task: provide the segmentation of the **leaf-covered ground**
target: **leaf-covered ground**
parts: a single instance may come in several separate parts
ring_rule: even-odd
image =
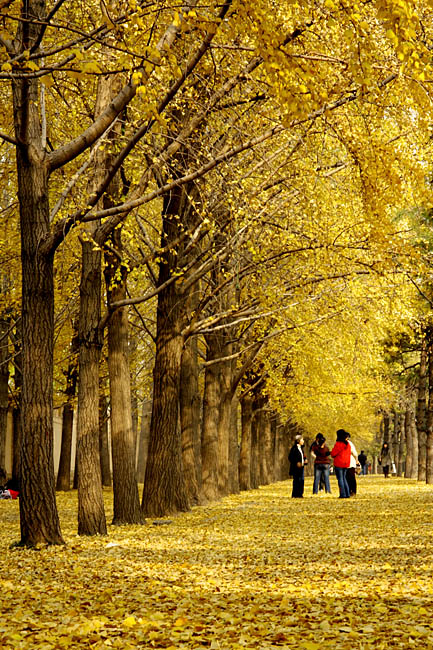
[[[58,502],[66,546],[35,550],[9,549],[9,544],[19,538],[18,502],[0,501],[0,649],[19,648],[49,650],[56,648],[109,648],[268,649],[272,648],[310,650],[345,648],[353,650],[408,648],[433,649],[433,487],[397,478],[363,477],[358,481],[359,495],[352,500],[337,500],[336,479],[332,480],[333,496],[311,496],[311,478],[306,481],[306,499],[290,499],[291,482],[270,485],[172,518],[169,524],[110,528],[109,537],[79,538],[76,532],[76,493],[58,495]],[[107,490],[107,515],[111,515],[111,497]]]

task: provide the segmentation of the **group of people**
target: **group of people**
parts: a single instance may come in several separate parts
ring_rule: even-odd
[[[331,494],[330,479],[331,458],[333,460],[333,465],[339,488],[339,498],[349,498],[355,495],[357,490],[356,474],[360,471],[364,474],[367,467],[367,458],[363,451],[358,455],[354,444],[350,439],[350,433],[340,428],[337,432],[337,438],[332,450],[327,446],[325,437],[321,433],[317,434],[310,451],[314,459],[314,473],[313,494],[318,494],[321,484],[324,488],[325,493]],[[304,450],[305,443],[302,435],[296,435],[294,444],[289,452],[290,474],[293,478],[292,498],[302,498],[304,490],[304,467],[308,462]]]
[[[0,499],[14,499],[18,498],[19,494],[19,485],[17,480],[13,478],[7,480],[7,476],[5,470],[0,467]]]

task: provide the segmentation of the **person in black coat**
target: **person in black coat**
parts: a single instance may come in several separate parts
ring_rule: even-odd
[[[303,451],[304,443],[303,435],[296,435],[294,444],[290,450],[288,458],[290,463],[290,474],[293,478],[292,498],[302,498],[304,490],[304,466],[307,462]]]

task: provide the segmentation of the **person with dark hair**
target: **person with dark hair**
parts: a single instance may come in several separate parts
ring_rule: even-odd
[[[393,461],[391,454],[391,450],[390,450],[388,442],[385,441],[382,446],[381,454],[378,460],[379,464],[382,466],[384,477],[388,478],[389,474]]]
[[[339,498],[350,498],[350,492],[346,476],[347,469],[350,465],[351,449],[347,439],[347,432],[343,429],[339,429],[337,432],[337,439],[331,452],[331,455],[334,460],[334,467],[338,483],[340,495]]]
[[[304,467],[306,461],[303,449],[304,445],[304,440],[302,435],[295,435],[295,441],[290,451],[288,456],[290,464],[290,474],[293,478],[292,494],[292,498],[303,498],[304,486]]]
[[[359,465],[357,457],[357,452],[354,444],[350,438],[350,433],[346,432],[346,438],[351,448],[350,463],[346,473],[346,478],[349,488],[350,496],[355,496],[357,491],[356,470]]]
[[[326,440],[322,433],[318,433],[312,445],[310,450],[314,457],[314,473],[313,494],[318,494],[320,485],[323,479],[325,492],[330,494],[331,492],[329,477],[330,461],[330,451],[327,445],[325,444]]]
[[[366,476],[368,472],[368,468],[367,457],[364,451],[362,449],[360,453],[358,456],[358,461],[361,467],[361,474]]]

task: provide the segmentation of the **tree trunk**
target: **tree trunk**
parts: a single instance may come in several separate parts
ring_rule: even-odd
[[[418,436],[418,481],[426,481],[426,399],[427,377],[427,344],[426,339],[427,333],[424,331],[420,356],[420,362],[418,388],[418,393],[416,419]]]
[[[9,328],[9,324],[8,320],[4,318],[0,318],[0,468],[5,468],[6,452],[7,417],[9,405],[8,398],[9,368],[9,337],[8,332]]]
[[[178,423],[181,362],[184,340],[182,332],[185,317],[183,296],[179,292],[178,283],[170,283],[158,295],[155,360],[153,390],[153,400],[148,454],[143,492],[142,509],[145,516],[161,516],[189,509],[182,464],[182,453],[181,438]],[[165,205],[163,233],[163,245],[174,238],[178,231],[176,197],[171,196]],[[171,273],[176,267],[177,261],[172,251],[168,251],[164,257],[164,261],[160,263],[158,285],[163,285],[169,278]]]
[[[207,366],[205,370],[205,378],[203,400],[202,445],[202,470],[201,493],[201,502],[204,503],[217,500],[219,496],[218,489],[218,455],[219,451],[218,438],[219,407],[220,405],[220,366],[218,362],[214,362]],[[220,356],[218,351],[213,343],[211,334],[210,337],[206,337],[207,345],[207,349],[206,362],[212,361]]]
[[[54,306],[53,257],[42,253],[41,246],[50,228],[48,189],[48,174],[44,150],[41,144],[38,86],[36,80],[24,79],[13,80],[13,96],[18,179],[18,198],[20,210],[21,251],[22,273],[22,370],[23,378],[21,414],[22,420],[20,454],[20,510],[21,544],[31,546],[42,543],[55,544],[63,543],[56,505],[53,454],[53,364]],[[45,16],[45,3],[37,0],[30,0],[23,6],[24,18],[17,40],[21,45],[23,51],[30,49],[37,38],[40,29],[39,22],[26,22],[29,15],[38,16],[42,21]]]
[[[399,432],[400,430],[398,455],[396,461],[397,476],[402,477],[404,473],[404,467],[405,463],[404,452],[406,441],[405,413],[401,413],[399,416]]]
[[[22,333],[21,328],[22,322],[20,318],[16,321],[16,325],[12,333],[12,341],[15,360],[13,371],[14,399],[12,414],[13,431],[12,432],[12,474],[14,479],[20,481],[20,459],[21,437],[21,414],[22,392]]]
[[[102,486],[107,487],[111,487],[112,485],[110,459],[110,451],[108,425],[109,416],[108,411],[108,401],[101,386],[101,392],[99,396],[99,450]]]
[[[139,441],[138,448],[137,467],[136,471],[137,475],[137,482],[142,484],[144,482],[148,451],[152,405],[152,399],[144,399],[142,405],[142,411]]]
[[[110,402],[114,500],[113,505],[113,524],[139,524],[143,522],[139,498],[135,467],[136,445],[132,420],[131,384],[128,350],[128,307],[119,307],[112,313],[108,323],[108,363],[110,383]],[[126,283],[127,271],[125,265],[120,265],[118,255],[105,254],[106,262],[105,273],[108,302],[109,306],[118,301],[125,300],[127,295]],[[113,234],[113,245],[118,254],[122,252],[121,231],[116,229]]]
[[[426,422],[426,477],[425,479],[427,484],[433,484],[433,330],[429,327],[426,333],[427,337],[427,352],[428,374],[428,400]]]
[[[414,410],[409,406],[405,413],[406,450],[406,455],[405,478],[417,478],[418,472],[418,444],[416,436],[417,430],[416,430]]]
[[[253,399],[250,394],[246,393],[241,399],[241,442],[239,460],[239,486],[242,491],[251,489],[251,445],[252,423],[252,409]]]
[[[251,489],[255,489],[259,487],[260,472],[259,451],[259,431],[260,421],[259,414],[261,406],[261,402],[260,398],[255,397],[253,401],[252,408],[251,435],[251,450],[250,473],[250,485]]]
[[[235,394],[232,400],[230,429],[229,446],[229,491],[231,494],[235,494],[239,493],[239,442],[238,421],[239,401],[237,395]]]
[[[71,351],[72,361],[69,363],[66,375],[66,383],[65,394],[66,400],[63,407],[62,418],[62,430],[61,447],[59,465],[57,476],[56,491],[69,491],[70,487],[71,475],[72,440],[73,434],[73,422],[74,414],[73,401],[76,392],[77,376],[77,369],[75,357],[78,350],[78,340],[75,332],[71,345]]]
[[[186,342],[182,355],[180,390],[180,415],[182,446],[182,456],[186,488],[190,505],[197,505],[199,501],[199,478],[201,471],[200,432],[200,398],[198,378],[197,338],[196,337]]]
[[[79,348],[78,414],[77,437],[78,508],[78,535],[103,535],[107,534],[103,497],[99,450],[99,369],[102,340],[99,326],[101,309],[101,254],[99,250],[94,250],[94,243],[90,241],[82,241],[82,271],[80,289]]]

